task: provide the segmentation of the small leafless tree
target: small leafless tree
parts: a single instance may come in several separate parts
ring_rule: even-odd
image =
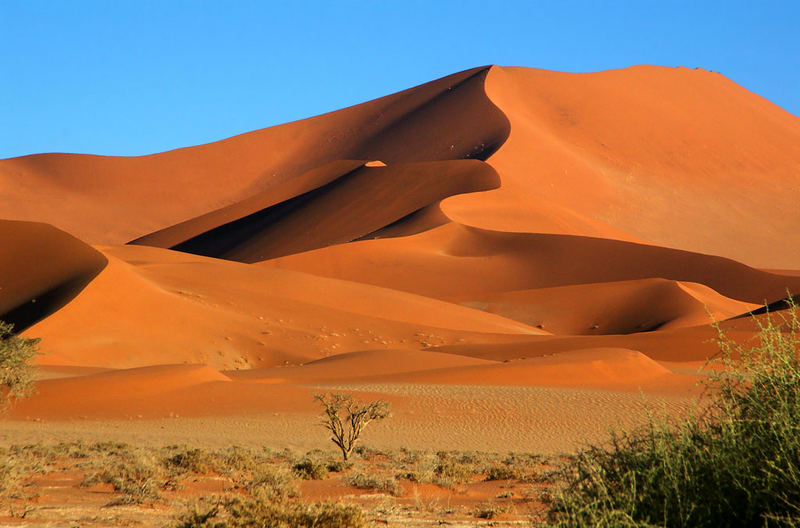
[[[386,418],[389,414],[389,402],[382,400],[363,402],[353,399],[351,395],[341,394],[315,394],[314,398],[323,406],[323,416],[321,424],[332,433],[331,441],[342,450],[343,459],[347,461],[365,427],[372,421]]]

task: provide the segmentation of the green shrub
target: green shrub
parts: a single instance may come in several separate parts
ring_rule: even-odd
[[[36,369],[31,364],[32,359],[36,355],[39,339],[23,338],[13,334],[13,325],[0,321],[0,412],[5,411],[17,400],[27,396],[33,391]]]
[[[348,485],[356,488],[370,490],[395,496],[399,496],[403,494],[403,489],[394,477],[382,477],[375,475],[371,475],[360,472],[354,472],[347,476],[343,481]]]
[[[366,521],[362,510],[356,506],[333,503],[323,503],[307,504],[291,502],[287,503],[276,503],[250,498],[234,497],[207,508],[202,508],[195,504],[178,516],[173,528],[362,528],[366,526]]]
[[[439,485],[446,487],[451,487],[457,484],[461,484],[470,482],[478,471],[473,464],[477,461],[465,456],[458,457],[453,453],[441,451],[437,453],[438,462],[434,469],[435,478],[434,482]]]
[[[284,470],[278,471],[273,471],[268,469],[264,469],[254,474],[252,479],[247,484],[247,490],[252,496],[264,501],[273,502],[285,502],[287,499],[299,496],[299,490],[290,473]]]
[[[308,458],[294,465],[293,468],[294,473],[300,478],[304,480],[320,480],[326,478],[328,474],[328,469],[325,463],[312,459]]]
[[[163,472],[163,466],[157,462],[156,458],[148,454],[138,453],[128,458],[114,462],[100,472],[85,477],[80,486],[85,487],[100,483],[106,483],[111,485],[114,491],[122,495],[112,501],[109,505],[153,503],[161,498],[159,490],[164,488],[167,484]]]
[[[737,344],[720,332],[720,356],[715,360],[720,368],[714,370],[708,384],[709,399],[701,412],[678,425],[651,417],[648,427],[628,433],[613,435],[608,445],[593,447],[578,454],[562,471],[560,477],[567,482],[555,495],[550,514],[551,525],[562,527],[735,527],[800,526],[800,332],[797,307],[793,305],[786,313],[768,315],[753,343]]]
[[[289,503],[276,504],[265,501],[252,499],[234,498],[227,502],[225,507],[228,513],[228,527],[233,528],[361,528],[367,525],[362,510],[356,506],[333,503],[319,503],[315,504]]]
[[[199,474],[207,473],[215,468],[215,464],[211,455],[202,449],[182,447],[172,454],[165,457],[164,462],[168,469]]]

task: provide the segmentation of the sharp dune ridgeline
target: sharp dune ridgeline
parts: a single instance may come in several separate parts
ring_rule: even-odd
[[[57,420],[228,416],[315,412],[310,398],[315,386],[387,395],[408,427],[436,405],[460,410],[436,430],[440,441],[469,447],[480,438],[459,425],[462,386],[545,393],[537,410],[518,405],[485,418],[501,431],[510,424],[540,424],[550,414],[562,429],[573,420],[574,434],[550,435],[536,448],[558,451],[606,429],[586,419],[586,398],[566,394],[601,394],[599,416],[612,417],[630,406],[631,394],[641,391],[679,400],[695,395],[696,368],[715,353],[713,319],[735,337],[748,338],[758,326],[747,314],[800,291],[800,119],[716,73],[698,69],[641,66],[589,74],[491,66],[471,69],[353,107],[207,144],[135,158],[51,153],[0,160],[0,317],[41,342],[39,394],[14,406],[9,418]],[[387,432],[378,442],[400,441]]]

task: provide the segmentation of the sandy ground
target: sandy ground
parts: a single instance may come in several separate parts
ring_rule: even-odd
[[[646,408],[676,416],[695,400],[692,396],[645,395],[634,391],[613,391],[527,387],[506,387],[382,384],[378,385],[349,385],[315,387],[318,391],[345,392],[383,398],[393,403],[392,417],[385,421],[373,424],[365,435],[365,443],[378,449],[473,450],[496,452],[530,452],[548,454],[567,453],[590,442],[599,442],[606,438],[610,429],[628,428],[646,422]],[[290,447],[300,450],[331,447],[326,432],[319,424],[319,413],[251,413],[243,416],[214,416],[195,418],[142,419],[134,416],[126,420],[29,421],[24,419],[5,423],[0,437],[4,445],[84,439],[88,441],[113,440],[136,444],[156,446],[182,443],[207,447],[242,446]]]

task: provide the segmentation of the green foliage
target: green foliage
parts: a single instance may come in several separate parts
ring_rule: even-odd
[[[366,526],[366,521],[362,510],[357,506],[334,503],[321,503],[305,504],[297,502],[273,502],[250,498],[234,497],[216,503],[210,507],[202,508],[195,504],[178,516],[173,528],[362,528]]]
[[[203,474],[215,469],[216,464],[212,456],[203,449],[195,448],[180,447],[174,452],[167,455],[164,462],[168,469],[174,470],[180,472],[189,472],[197,474]]]
[[[394,477],[383,477],[376,475],[359,472],[354,472],[347,476],[343,481],[348,485],[356,488],[374,491],[394,496],[399,496],[403,494],[403,489]]]
[[[106,483],[111,485],[115,492],[122,495],[108,504],[111,505],[152,503],[162,499],[159,490],[168,486],[168,482],[165,477],[163,465],[159,459],[152,454],[136,452],[117,460],[101,471],[88,476],[82,481],[81,486],[86,487],[99,483]]]
[[[301,503],[273,503],[261,500],[242,498],[234,498],[227,502],[225,506],[229,514],[227,526],[234,528],[361,528],[367,524],[362,511],[357,506],[334,503],[305,504]]]
[[[36,354],[39,339],[23,338],[13,334],[13,325],[0,321],[0,412],[4,412],[17,400],[32,394],[36,369],[31,365],[31,361]]]
[[[749,527],[800,526],[800,330],[797,309],[793,304],[787,312],[770,315],[762,322],[754,343],[737,344],[720,331],[719,338],[720,353],[707,387],[709,399],[702,413],[676,425],[651,417],[648,427],[628,433],[613,435],[609,445],[593,447],[578,454],[560,473],[566,484],[555,496],[550,514],[551,525],[562,527]]]
[[[294,465],[293,468],[294,473],[300,478],[304,480],[320,480],[326,478],[328,474],[328,469],[325,463],[309,458],[307,458],[302,461]]]
[[[323,417],[321,425],[331,432],[331,440],[342,452],[343,460],[347,461],[355,447],[365,427],[373,421],[385,419],[389,414],[389,403],[383,400],[379,400],[371,402],[360,402],[345,394],[315,394],[314,398],[323,406]]]

